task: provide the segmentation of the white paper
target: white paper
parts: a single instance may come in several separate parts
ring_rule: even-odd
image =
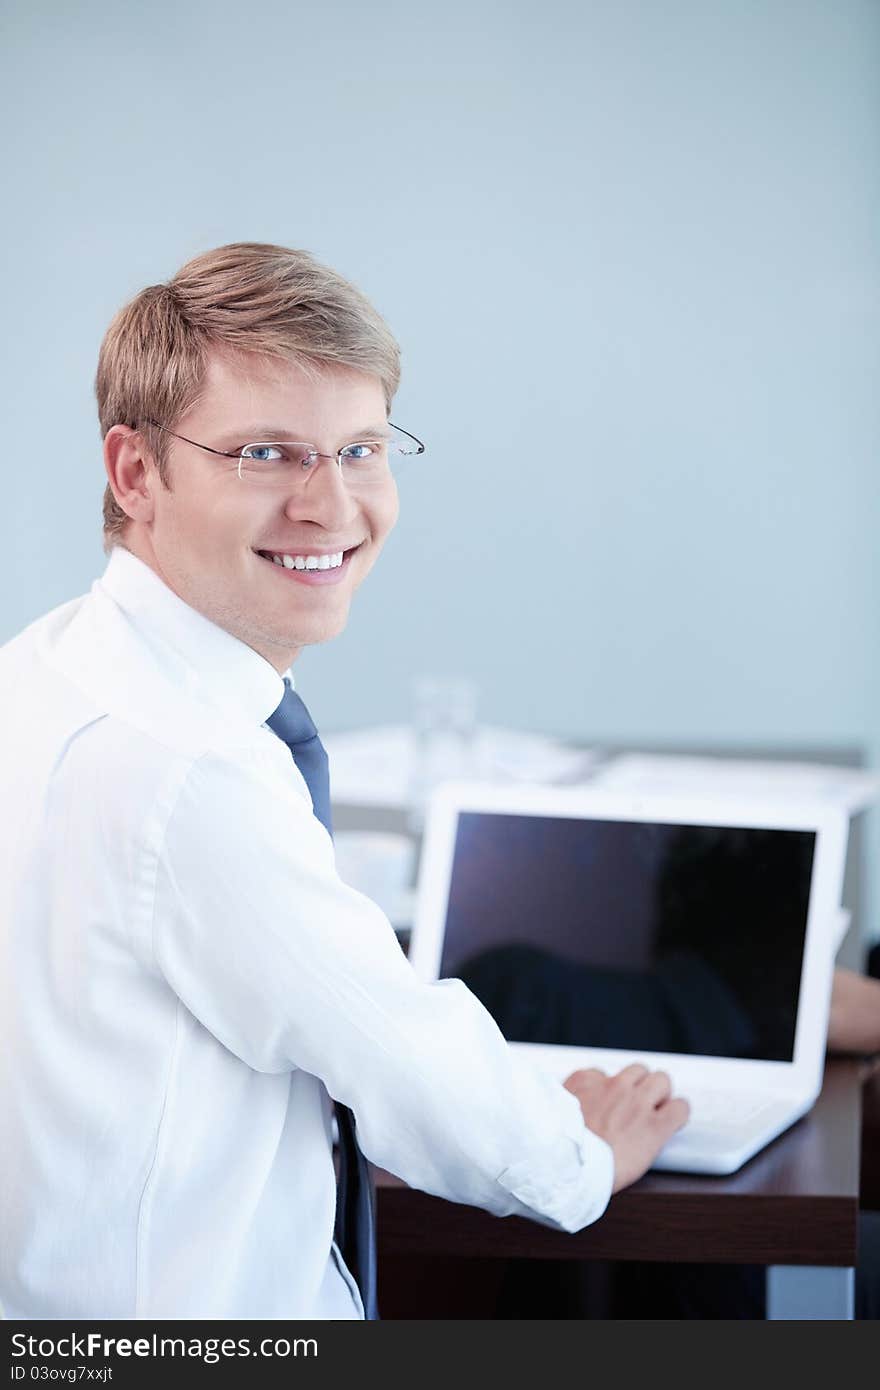
[[[408,725],[389,725],[324,736],[323,740],[330,760],[332,800],[338,804],[406,809],[424,794],[424,786],[420,784],[418,748],[414,732]],[[444,776],[451,778],[471,777],[490,782],[563,782],[587,780],[598,755],[593,750],[576,748],[549,737],[489,726],[478,726],[469,745],[450,750],[445,768],[443,748],[435,748],[431,758],[430,780],[433,785]]]
[[[641,754],[621,754],[598,767],[590,783],[595,786],[629,792],[670,794],[689,792],[738,796],[761,796],[806,802],[820,801],[843,808],[852,816],[880,799],[880,774],[862,769],[819,763]]]

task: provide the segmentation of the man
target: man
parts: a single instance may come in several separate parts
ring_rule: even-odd
[[[242,243],[197,257],[167,284],[148,287],[115,318],[102,345],[96,384],[108,485],[104,506],[107,570],[89,591],[34,622],[0,651],[6,810],[2,857],[0,1100],[7,1128],[0,1177],[0,1298],[7,1318],[361,1317],[373,1310],[333,1236],[353,1223],[337,1220],[330,1098],[337,1103],[342,1187],[364,1217],[352,1127],[367,1157],[429,1192],[573,1231],[602,1215],[610,1194],[638,1177],[688,1114],[664,1074],[633,1066],[614,1078],[580,1071],[560,1087],[513,1055],[487,1012],[459,981],[418,982],[381,911],[336,876],[320,742],[288,675],[301,649],[341,633],[352,601],[398,517],[393,452],[418,446],[387,419],[399,376],[398,347],[375,309],[349,284],[302,252]]]

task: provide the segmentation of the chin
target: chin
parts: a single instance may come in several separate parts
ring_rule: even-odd
[[[323,621],[308,625],[304,624],[295,631],[289,634],[287,641],[290,646],[298,648],[306,646],[319,644],[333,639],[341,633],[347,625],[348,611],[334,618],[328,617]]]

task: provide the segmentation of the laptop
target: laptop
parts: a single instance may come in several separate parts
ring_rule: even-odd
[[[560,1081],[579,1068],[597,1067],[611,1075],[634,1061],[670,1073],[674,1093],[689,1099],[692,1117],[659,1153],[654,1168],[713,1174],[731,1173],[809,1110],[821,1089],[834,959],[842,931],[841,899],[849,823],[845,809],[825,804],[642,793],[567,786],[508,786],[470,781],[446,783],[435,789],[427,806],[408,959],[427,981],[458,976],[480,998],[512,1046]]]

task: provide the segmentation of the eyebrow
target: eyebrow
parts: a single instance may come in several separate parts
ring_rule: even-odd
[[[303,433],[294,431],[285,426],[257,424],[234,430],[223,431],[222,439],[228,441],[243,441],[244,443],[294,441],[302,443],[313,443]],[[348,432],[346,438],[352,443],[360,440],[390,437],[390,424],[386,421],[379,425],[371,425],[358,430]]]

